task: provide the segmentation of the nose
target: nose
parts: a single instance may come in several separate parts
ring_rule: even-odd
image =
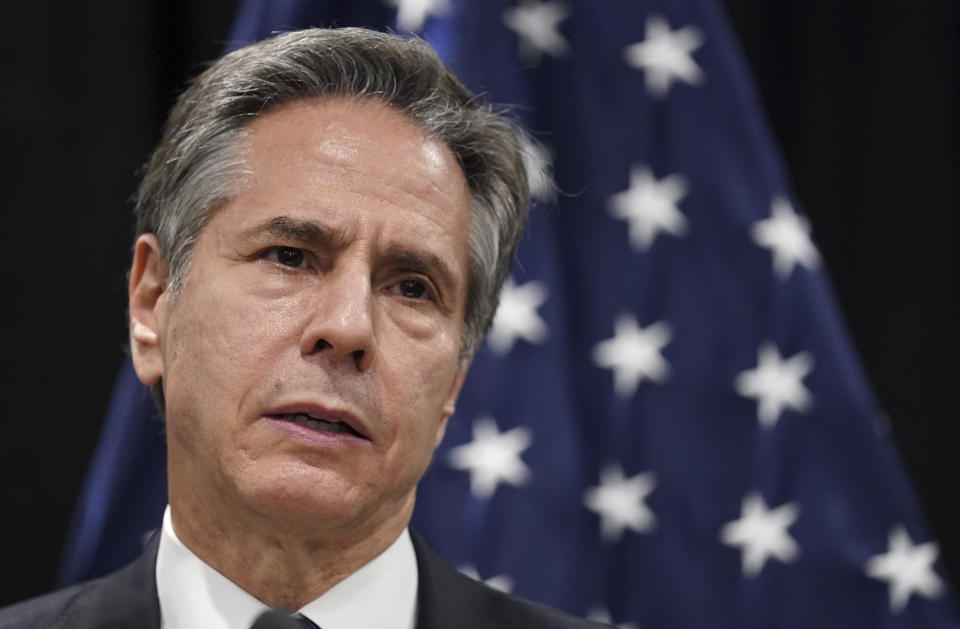
[[[314,287],[308,307],[311,314],[303,330],[300,343],[301,354],[305,356],[322,355],[335,362],[349,362],[359,371],[365,371],[372,364],[377,346],[373,326],[374,299],[368,273],[357,264],[357,268],[332,269],[321,280],[319,285]]]

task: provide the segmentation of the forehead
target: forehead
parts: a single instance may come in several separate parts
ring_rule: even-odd
[[[248,127],[249,145],[248,162],[254,172],[292,175],[291,166],[308,166],[311,162],[318,168],[314,176],[332,175],[339,170],[341,184],[350,184],[348,174],[366,175],[365,186],[373,176],[386,185],[399,185],[401,191],[448,203],[458,203],[468,196],[467,184],[457,160],[443,141],[432,137],[407,115],[386,104],[371,98],[337,98],[301,99],[285,104],[255,119]],[[324,166],[334,170],[325,173]]]
[[[261,214],[265,211],[321,213],[328,220],[345,220],[373,212],[385,219],[395,215],[392,233],[403,227],[426,229],[465,240],[470,218],[469,188],[456,158],[443,142],[432,137],[406,115],[374,99],[320,98],[299,100],[278,107],[255,119],[247,128],[245,184],[239,196],[245,198],[246,211]]]

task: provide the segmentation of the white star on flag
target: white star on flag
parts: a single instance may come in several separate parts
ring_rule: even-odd
[[[468,564],[459,567],[459,572],[477,581],[481,581],[487,585],[495,589],[505,593],[509,593],[513,590],[514,583],[513,579],[505,575],[498,575],[482,580],[475,566]]]
[[[626,479],[619,464],[611,463],[605,466],[600,472],[600,484],[587,490],[584,494],[583,500],[585,507],[599,515],[601,519],[601,538],[607,542],[614,542],[620,539],[625,529],[629,529],[639,533],[648,532],[655,527],[656,518],[644,501],[656,486],[655,475],[651,472],[641,473]]]
[[[521,0],[518,6],[507,9],[503,14],[503,20],[507,27],[516,33],[519,38],[519,53],[523,61],[529,63],[538,63],[545,53],[557,58],[564,56],[569,52],[569,44],[559,31],[559,25],[568,16],[570,11],[562,2],[541,2],[537,0]]]
[[[499,305],[490,331],[487,337],[489,346],[495,353],[506,354],[512,349],[517,339],[521,338],[532,344],[540,344],[547,338],[548,327],[538,314],[537,309],[547,298],[546,284],[536,281],[531,281],[519,286],[514,283],[512,278],[508,278],[502,288]]]
[[[658,181],[650,169],[644,166],[635,165],[631,168],[629,188],[610,197],[609,204],[609,212],[616,218],[628,221],[630,242],[634,250],[648,251],[658,233],[665,232],[678,237],[686,233],[689,223],[677,206],[689,191],[685,178],[678,174],[669,175]]]
[[[900,525],[894,528],[889,535],[887,552],[873,557],[866,564],[865,571],[868,576],[888,582],[890,606],[893,612],[902,611],[908,603],[910,597],[914,592],[931,599],[939,597],[944,589],[943,582],[932,569],[939,553],[938,545],[934,542],[914,545],[904,526]]]
[[[587,619],[603,623],[617,627],[620,629],[639,629],[639,624],[630,622],[615,624],[607,608],[603,606],[595,606],[588,611],[586,617]]]
[[[384,0],[388,6],[397,7],[397,25],[400,30],[410,32],[418,32],[422,30],[428,17],[432,15],[437,16],[442,15],[450,10],[450,0]]]
[[[649,16],[646,22],[645,40],[628,46],[624,50],[624,57],[627,63],[633,67],[644,71],[647,90],[655,96],[665,96],[674,80],[681,80],[692,85],[700,84],[703,80],[703,73],[692,57],[692,53],[703,44],[703,33],[695,26],[688,26],[672,31],[666,19],[659,15]]]
[[[663,358],[661,351],[670,341],[672,334],[669,324],[663,320],[643,328],[638,325],[634,317],[629,314],[621,314],[616,317],[614,324],[614,336],[595,345],[593,351],[593,361],[599,367],[614,370],[614,390],[619,397],[627,398],[635,394],[639,385],[644,379],[659,383],[665,381],[669,375],[670,369],[669,363]]]
[[[773,266],[777,275],[783,280],[788,279],[797,263],[812,270],[818,267],[819,254],[810,238],[810,227],[808,221],[802,216],[796,213],[789,201],[781,197],[772,200],[771,217],[757,222],[752,226],[752,238],[756,244],[771,250],[773,257]]]
[[[767,560],[773,557],[785,563],[795,560],[800,550],[786,529],[798,519],[799,509],[795,503],[788,503],[770,511],[759,493],[750,493],[743,499],[741,517],[737,520],[728,523],[721,529],[721,539],[724,544],[742,547],[742,571],[745,576],[752,577],[759,574]]]
[[[804,413],[813,403],[813,396],[801,380],[813,369],[813,356],[808,352],[800,352],[784,361],[774,343],[766,342],[758,350],[758,366],[754,369],[742,372],[735,380],[736,391],[742,396],[756,398],[758,405],[758,418],[761,424],[769,427],[775,425],[784,409],[789,408]]]
[[[492,417],[480,417],[472,424],[473,441],[450,449],[447,455],[448,464],[454,469],[468,471],[470,475],[471,493],[476,497],[486,499],[492,496],[500,483],[506,483],[516,486],[524,485],[530,477],[530,470],[520,458],[520,454],[529,447],[532,441],[531,431],[524,427],[515,427],[501,434]]]

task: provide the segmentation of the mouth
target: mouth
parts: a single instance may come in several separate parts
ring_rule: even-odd
[[[334,435],[352,437],[368,441],[372,439],[364,432],[362,421],[349,412],[331,409],[311,404],[298,404],[292,407],[276,408],[263,416],[279,422],[294,424],[320,434]]]
[[[286,414],[273,415],[272,417],[297,424],[319,432],[338,433],[346,433],[361,438],[367,438],[349,425],[341,421],[336,419],[315,417],[306,413],[290,413]]]

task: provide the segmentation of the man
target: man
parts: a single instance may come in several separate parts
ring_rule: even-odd
[[[136,206],[137,234],[129,283],[131,355],[140,380],[152,387],[167,422],[169,503],[161,532],[134,564],[114,575],[9,608],[0,615],[0,627],[246,627],[270,607],[288,611],[327,629],[479,627],[587,627],[598,626],[500,593],[465,578],[442,562],[408,528],[417,486],[452,414],[471,357],[491,321],[527,212],[526,142],[518,127],[483,104],[457,81],[424,43],[358,29],[314,30],[286,34],[230,54],[201,75],[178,101],[143,179]]]

